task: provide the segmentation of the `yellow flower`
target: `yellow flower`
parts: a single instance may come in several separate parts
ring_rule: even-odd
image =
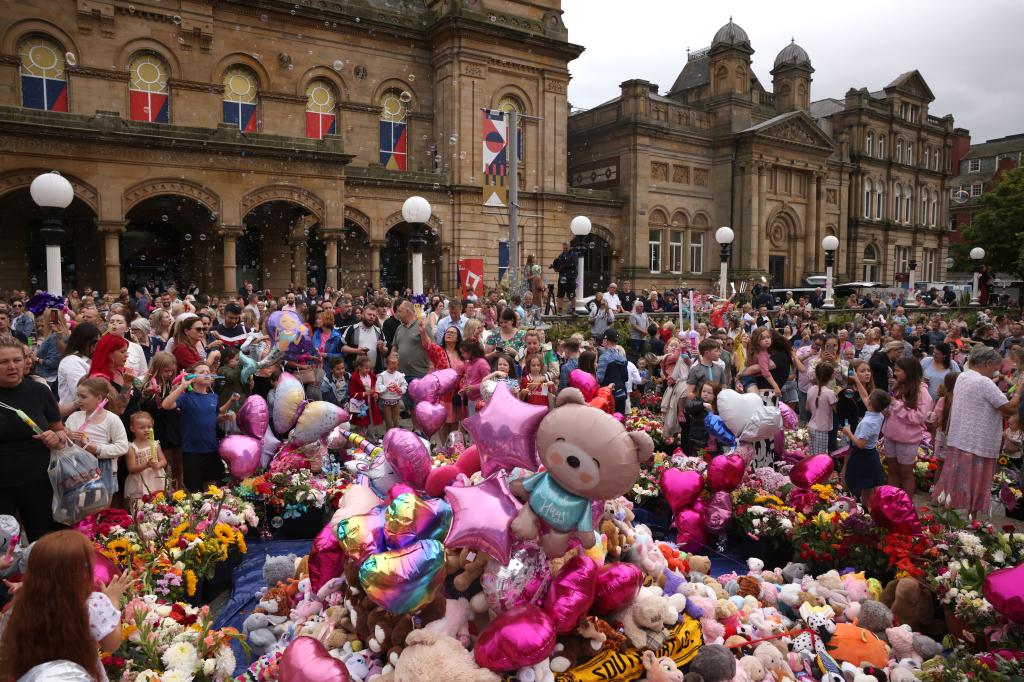
[[[175,502],[179,502],[185,499],[186,494],[183,490],[177,490],[172,494],[172,498]]]
[[[222,490],[216,486],[211,484],[208,488],[207,493],[213,497],[220,499],[224,494]]]
[[[222,542],[228,544],[233,544],[236,534],[234,529],[226,523],[217,523],[214,527],[214,532],[217,538]]]
[[[197,586],[197,578],[195,572],[190,569],[184,572],[184,575],[186,583],[187,596],[194,596]]]
[[[130,543],[127,538],[118,538],[107,543],[106,549],[112,554],[112,558],[117,559],[126,557],[130,553],[131,549]]]
[[[244,536],[241,532],[238,532],[237,539],[237,545],[240,552],[244,554],[247,553],[247,545],[245,541]]]

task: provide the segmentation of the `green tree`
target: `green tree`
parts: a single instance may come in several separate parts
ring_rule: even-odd
[[[954,247],[954,256],[961,267],[971,265],[968,254],[971,248],[979,246],[985,249],[986,255],[984,261],[994,273],[1006,273],[1024,279],[1024,167],[1019,167],[1004,174],[989,192],[984,193],[979,200],[980,210],[975,214],[971,225],[963,231],[963,242]]]

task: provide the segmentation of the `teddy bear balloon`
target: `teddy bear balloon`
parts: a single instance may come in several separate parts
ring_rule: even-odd
[[[511,488],[527,502],[511,524],[513,534],[524,541],[540,538],[541,520],[549,528],[539,540],[542,548],[549,557],[561,557],[567,550],[570,535],[575,534],[585,548],[591,548],[595,543],[591,501],[615,498],[628,492],[639,475],[640,465],[653,455],[654,445],[649,435],[642,432],[627,432],[624,426],[612,416],[585,404],[581,391],[570,387],[559,393],[556,406],[540,423],[536,436],[537,450],[546,470],[514,482]]]

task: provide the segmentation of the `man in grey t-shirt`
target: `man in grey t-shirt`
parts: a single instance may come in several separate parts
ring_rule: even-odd
[[[392,350],[398,353],[399,361],[399,370],[404,374],[407,381],[411,383],[414,379],[423,378],[430,370],[430,361],[423,346],[420,328],[425,323],[417,318],[414,306],[410,301],[406,300],[401,303],[395,314],[401,323],[395,331],[392,343]],[[412,412],[414,406],[412,398],[407,392],[403,397],[403,401],[407,409]]]
[[[636,300],[633,305],[632,311],[629,317],[630,330],[629,343],[629,359],[634,361],[642,355],[644,342],[650,322],[650,318],[644,311],[644,306],[642,301]]]

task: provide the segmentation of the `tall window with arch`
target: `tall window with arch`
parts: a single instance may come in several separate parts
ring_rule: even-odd
[[[937,216],[938,198],[938,194],[936,191],[932,191],[931,195],[930,204],[930,217],[929,224],[933,227],[937,226]]]
[[[911,247],[905,246],[896,246],[894,249],[894,273],[905,273],[909,272],[909,262],[911,258]]]
[[[923,273],[922,271],[924,281],[929,282],[936,280],[937,249],[923,249]]]
[[[880,280],[880,274],[879,253],[877,245],[870,243],[864,247],[862,263],[863,263],[863,280],[869,282],[876,282]]]
[[[885,159],[885,155],[886,137],[883,135],[879,135],[878,140],[878,146],[877,159]]]
[[[525,112],[525,108],[518,98],[510,95],[506,95],[501,98],[497,105],[497,109],[503,112],[507,115],[510,111],[515,111],[517,116],[516,123],[516,128],[517,136],[516,140],[518,156],[517,157],[520,162],[524,159],[525,143],[523,121],[521,117]]]
[[[907,165],[914,165],[915,161],[914,160],[914,146],[912,142],[907,142]]]
[[[703,274],[703,269],[704,243],[705,232],[695,231],[690,234],[690,269],[693,274]]]
[[[338,99],[334,85],[325,79],[314,79],[306,86],[306,137],[313,139],[321,139],[327,135],[336,133]]]
[[[68,112],[68,94],[65,53],[61,46],[55,41],[46,36],[32,35],[24,38],[18,43],[20,81],[22,105],[27,108],[59,112]]]
[[[872,193],[873,185],[871,179],[865,179],[864,184],[863,207],[863,216],[866,218],[871,218],[872,212]]]
[[[873,144],[874,138],[873,131],[868,130],[866,134],[865,147],[865,156],[872,156],[873,152]]]
[[[905,191],[904,206],[904,222],[908,224],[912,223],[912,210],[913,206],[912,199],[912,188],[908,186]]]
[[[928,200],[929,194],[926,188],[920,188],[920,207],[918,217],[918,223],[922,225],[928,225]]]
[[[896,142],[895,151],[895,163],[903,163],[903,140],[898,138]]]
[[[898,182],[894,189],[894,209],[893,220],[898,223],[902,221],[902,187]]]
[[[924,149],[924,165],[923,163],[925,169],[929,169],[931,166],[931,149],[927,145]]]
[[[409,92],[396,89],[389,89],[382,95],[380,100],[381,112],[379,121],[380,153],[380,162],[387,170],[407,171],[408,149],[408,141],[407,118],[412,97]]]
[[[649,271],[652,273],[660,273],[662,269],[662,229],[649,229]]]
[[[258,121],[257,114],[259,90],[257,77],[252,70],[244,66],[235,66],[228,69],[224,75],[223,119],[225,123],[236,125],[241,132],[256,132],[258,128]]]
[[[129,112],[131,120],[155,123],[169,123],[169,69],[165,60],[154,52],[143,52],[134,56],[129,66],[130,81],[129,96]]]
[[[884,214],[885,196],[884,186],[881,180],[878,180],[876,184],[877,188],[875,197],[876,201],[876,219],[881,220]]]

